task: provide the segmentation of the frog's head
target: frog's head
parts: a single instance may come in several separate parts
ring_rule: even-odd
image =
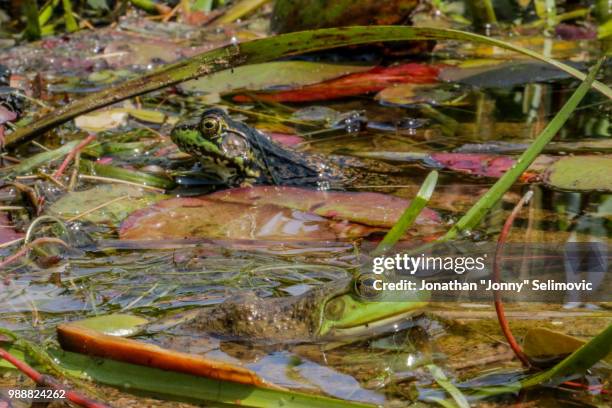
[[[255,180],[260,177],[262,168],[253,145],[256,141],[255,130],[242,123],[233,120],[221,109],[206,109],[201,115],[189,118],[178,123],[171,133],[171,137],[181,150],[194,156],[204,165],[206,171],[216,174],[220,179],[230,185],[237,184],[241,182]]]
[[[328,293],[316,303],[316,338],[339,339],[350,338],[354,340],[364,336],[370,336],[379,329],[385,330],[391,324],[395,324],[399,321],[423,309],[429,299],[429,293],[425,291],[406,291],[399,296],[377,290],[375,278],[366,276],[361,279],[355,280],[337,290]]]

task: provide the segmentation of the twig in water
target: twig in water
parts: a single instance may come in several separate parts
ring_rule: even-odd
[[[60,166],[52,176],[54,179],[58,179],[63,173],[70,163],[74,158],[78,152],[79,152],[96,138],[96,135],[90,134],[82,141],[71,151],[68,154]]]
[[[67,248],[68,244],[62,240],[58,238],[48,237],[44,237],[36,239],[30,243],[26,244],[19,249],[16,253],[7,257],[0,262],[0,269],[3,268],[19,259],[21,257],[28,253],[30,249],[40,244],[51,243],[55,243],[60,244]]]

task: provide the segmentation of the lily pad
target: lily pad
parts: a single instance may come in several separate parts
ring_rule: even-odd
[[[569,355],[584,345],[586,341],[563,333],[543,328],[534,328],[527,332],[523,341],[523,349],[526,355],[532,358],[540,359],[557,357]],[[604,359],[608,362],[612,362],[612,355],[609,355]]]
[[[258,186],[226,190],[201,197],[168,199],[131,214],[122,224],[119,236],[123,239],[175,239],[203,237],[229,239],[285,240],[331,240],[364,237],[391,227],[399,218],[409,202],[401,198],[375,193],[327,192],[288,187]],[[439,233],[440,219],[436,212],[425,209],[417,220],[418,235]]]
[[[100,315],[70,323],[72,325],[89,329],[108,335],[126,337],[132,336],[141,331],[143,325],[149,323],[149,320],[135,315],[115,313],[117,314]]]
[[[375,99],[386,105],[411,106],[417,104],[426,104],[438,106],[453,106],[466,104],[467,99],[463,97],[466,93],[459,87],[453,86],[444,86],[429,84],[399,84],[384,89],[377,94]]]
[[[81,129],[92,132],[98,132],[121,127],[126,125],[128,117],[130,116],[144,122],[160,124],[166,120],[166,115],[158,111],[145,109],[127,108],[112,108],[105,110],[99,111],[79,116],[75,118],[75,125]]]
[[[488,154],[452,153],[432,153],[429,159],[441,166],[457,171],[474,175],[498,178],[502,175],[515,164],[515,159],[508,156]]]
[[[156,201],[167,197],[164,195],[149,193],[136,186],[120,184],[113,184],[109,185],[99,185],[88,190],[67,193],[47,210],[48,214],[70,219],[86,212],[89,212],[78,219],[81,221],[86,221],[98,224],[105,224],[116,225],[134,211],[147,206]]]
[[[143,240],[182,239],[199,238],[271,240],[335,240],[341,238],[354,238],[368,235],[378,229],[348,222],[336,222],[313,214],[269,204],[253,205],[212,200],[205,197],[195,198],[175,198],[162,201],[148,208],[139,210],[129,216],[121,225],[120,239]]]
[[[289,90],[273,92],[260,92],[250,95],[236,95],[233,99],[238,102],[248,102],[254,99],[272,102],[302,102],[328,100],[377,92],[395,84],[409,83],[426,84],[437,82],[440,66],[429,64],[408,63],[390,67],[375,67],[366,72],[355,73],[338,78]]]
[[[304,61],[279,61],[238,67],[220,72],[194,80],[185,82],[180,85],[181,90],[192,92],[225,93],[237,90],[260,90],[283,87],[297,87],[317,83],[349,74],[369,70],[372,66],[323,63]]]
[[[546,82],[569,78],[569,74],[541,62],[531,61],[519,62],[514,61],[499,64],[501,63],[494,62],[493,64],[476,67],[449,67],[442,70],[440,74],[440,79],[444,81],[456,82],[483,88],[507,88],[537,82]],[[578,69],[583,69],[582,64],[576,64],[568,61],[568,65],[572,66]]]
[[[612,166],[612,156],[574,156],[560,159],[549,168],[546,174],[546,182],[553,187],[565,190],[576,191],[591,191],[595,190],[608,191],[612,191],[612,180],[609,176]]]
[[[409,204],[409,201],[398,197],[378,193],[360,192],[344,192],[312,190],[290,187],[254,186],[256,187],[231,189],[214,193],[207,197],[211,199],[237,203],[264,204],[272,204],[306,212],[311,212],[320,216],[338,220],[345,220],[375,227],[389,228],[393,226],[402,214]],[[417,219],[415,224],[423,226],[431,226],[438,225],[440,221],[439,215],[433,210],[425,209]]]

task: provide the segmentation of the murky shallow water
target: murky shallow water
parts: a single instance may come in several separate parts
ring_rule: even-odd
[[[373,245],[359,242],[273,243],[266,242],[174,241],[139,243],[117,241],[115,230],[78,224],[80,234],[89,234],[95,240],[79,244],[64,253],[61,261],[47,268],[32,262],[7,268],[0,290],[0,319],[2,325],[31,339],[52,339],[57,323],[110,312],[129,312],[155,319],[188,309],[214,305],[249,290],[262,297],[295,296],[330,281],[353,274],[359,266],[361,251]],[[484,374],[516,372],[519,367],[501,336],[490,304],[431,304],[425,311],[433,313],[401,322],[398,328],[376,338],[336,348],[329,344],[289,345],[272,348],[220,340],[204,333],[186,339],[165,330],[145,340],[224,360],[242,363],[276,384],[346,399],[392,405],[405,405],[420,393],[440,394],[423,364],[432,360],[459,381]],[[312,135],[317,126],[296,127],[300,138],[297,148],[320,153],[379,154],[379,158],[402,168],[402,185],[388,188],[383,184],[353,187],[358,191],[378,191],[411,198],[432,166],[431,161],[391,157],[389,153],[420,153],[436,151],[519,152],[540,131],[576,85],[567,79],[553,85],[539,84],[484,91],[474,88],[461,88],[467,102],[460,106],[440,107],[435,117],[421,107],[388,106],[363,98],[317,104],[340,112],[365,111],[368,121],[358,133],[353,119],[334,130]],[[566,242],[571,235],[570,222],[575,214],[583,214],[583,235],[600,241],[609,240],[609,194],[566,192],[535,184],[535,199],[516,221],[510,242]],[[516,335],[521,336],[531,327],[548,327],[583,339],[592,336],[612,322],[609,307],[595,313],[586,310],[566,311],[555,305],[511,305],[508,312]],[[573,152],[589,148],[579,142],[584,139],[598,142],[597,151],[609,153],[609,105],[593,94],[563,130],[558,141],[567,143],[560,151]],[[444,170],[430,206],[439,211],[446,223],[458,219],[491,184],[492,180]],[[167,147],[168,124],[150,130],[135,120],[122,129],[105,132],[108,140],[160,139],[165,145],[146,154],[115,155],[115,165],[140,168],[154,164],[176,170],[183,162],[155,154]],[[581,406],[609,403],[600,396],[555,391],[539,390],[518,397],[513,396],[498,400],[503,407],[521,400],[540,406],[558,406],[560,400]],[[205,100],[198,96],[163,93],[141,99],[144,107],[159,107],[175,116],[205,107]],[[527,186],[522,184],[508,193],[472,238],[483,241],[495,238],[511,209]],[[282,132],[291,121],[256,119],[247,114],[250,123],[269,132]],[[61,92],[92,91],[60,77],[50,89],[59,96]],[[68,124],[53,138],[41,141],[52,146],[73,137],[75,129]],[[265,105],[252,108],[260,114],[278,114],[287,120],[290,114]],[[610,371],[598,369],[590,379],[599,375],[610,382]],[[61,193],[48,186],[47,195],[52,203]],[[123,393],[127,406],[144,401]],[[24,156],[38,149],[30,145],[20,150]],[[181,186],[180,193],[195,194],[193,189]],[[198,194],[210,190],[210,185],[196,190]],[[10,252],[1,248],[0,256]]]

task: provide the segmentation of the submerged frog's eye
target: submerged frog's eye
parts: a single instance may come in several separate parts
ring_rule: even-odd
[[[205,136],[210,137],[216,135],[219,131],[221,124],[219,119],[215,117],[207,117],[202,120],[200,127],[201,127],[201,131]]]
[[[230,157],[245,156],[248,149],[248,143],[243,137],[239,135],[234,133],[229,132],[225,134],[221,143],[221,147],[223,151],[226,155]]]

